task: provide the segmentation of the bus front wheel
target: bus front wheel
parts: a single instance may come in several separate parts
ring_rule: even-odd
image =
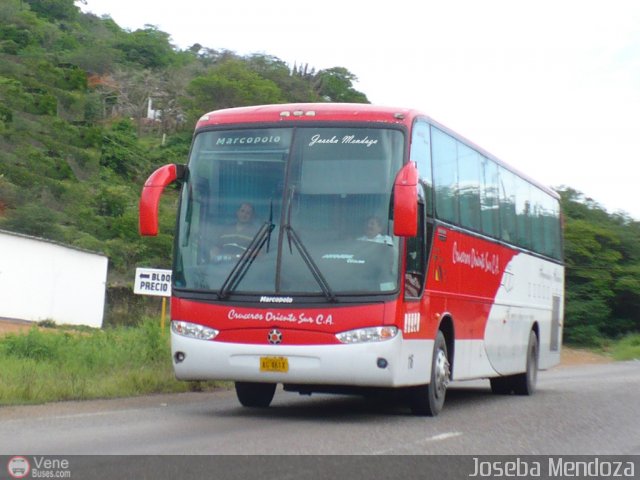
[[[276,384],[266,383],[242,382],[235,382],[235,388],[237,397],[239,401],[244,407],[263,408],[269,407],[270,404],[275,394]]]
[[[421,385],[410,388],[410,405],[412,412],[416,415],[420,415],[437,416],[442,409],[444,404],[446,393],[446,389],[450,380],[451,370],[445,338],[443,332],[439,330],[434,343],[432,361],[430,383],[426,385]]]

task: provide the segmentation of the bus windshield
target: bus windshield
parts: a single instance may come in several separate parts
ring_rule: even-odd
[[[182,193],[176,241],[174,280],[176,289],[214,292],[224,299],[230,294],[287,295],[318,295],[332,300],[338,295],[388,293],[398,288],[398,239],[393,236],[391,197],[394,178],[403,163],[404,137],[403,131],[389,128],[339,127],[304,127],[294,128],[266,128],[202,131],[195,136]]]

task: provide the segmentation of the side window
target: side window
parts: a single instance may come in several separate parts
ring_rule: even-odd
[[[433,198],[431,158],[430,124],[422,120],[417,120],[413,127],[410,156],[410,160],[416,162],[420,177],[420,182],[424,189],[425,193],[427,213],[433,215]]]
[[[479,154],[474,150],[461,143],[457,143],[458,173],[458,189],[460,220],[462,226],[476,231],[480,231],[480,177],[480,167]]]
[[[422,179],[431,183],[431,158],[430,139],[429,124],[423,121],[418,120],[413,127],[410,160],[415,161],[417,164],[420,175]]]
[[[539,243],[536,249],[538,252],[556,259],[561,259],[561,250],[560,227],[559,208],[558,201],[544,192],[539,192],[539,201],[540,207],[538,220],[540,224],[539,228],[541,236]]]
[[[546,194],[542,191],[532,187],[531,190],[531,194],[533,209],[531,220],[531,226],[532,246],[535,251],[541,254],[545,254],[545,242],[544,221],[546,214],[545,200]]]
[[[546,249],[545,253],[550,256],[557,259],[562,259],[562,242],[561,235],[560,212],[559,204],[557,200],[550,197],[547,200],[547,208],[545,220]]]
[[[458,177],[457,154],[456,141],[448,135],[435,128],[432,128],[433,167],[435,195],[435,204],[436,214],[440,219],[454,223],[459,223],[458,204],[457,194],[458,188]]]
[[[517,243],[516,214],[516,175],[503,168],[499,168],[500,204],[500,228],[501,226],[500,238],[507,242]]]
[[[533,249],[532,232],[532,225],[533,209],[530,184],[520,177],[516,177],[516,197],[517,237],[517,244],[525,248]]]
[[[499,192],[498,167],[496,163],[485,157],[481,157],[481,172],[482,170],[480,199],[481,205],[481,221],[483,233],[493,237],[499,238]]]
[[[410,298],[417,298],[421,296],[424,286],[426,274],[426,267],[430,244],[430,238],[425,230],[425,216],[424,205],[420,202],[418,214],[419,216],[418,234],[414,237],[407,238],[406,251],[405,291],[405,297]]]

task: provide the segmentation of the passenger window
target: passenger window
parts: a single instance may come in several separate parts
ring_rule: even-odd
[[[480,231],[480,169],[479,154],[474,150],[461,143],[457,143],[458,173],[458,192],[460,217],[461,225],[465,227],[476,231]]]
[[[499,168],[500,196],[500,224],[501,228],[500,237],[503,241],[517,243],[516,214],[516,196],[515,175],[504,168]]]
[[[532,236],[531,221],[533,214],[533,208],[530,189],[530,184],[521,178],[516,176],[516,206],[517,228],[517,244],[525,248],[531,249],[533,247]]]
[[[499,237],[499,197],[498,168],[496,163],[483,156],[481,161],[482,165],[481,204],[481,221],[483,233],[495,237]]]

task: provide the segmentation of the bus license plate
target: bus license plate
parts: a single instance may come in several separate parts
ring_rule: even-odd
[[[260,357],[260,372],[282,372],[286,373],[289,369],[288,358],[284,357]]]

